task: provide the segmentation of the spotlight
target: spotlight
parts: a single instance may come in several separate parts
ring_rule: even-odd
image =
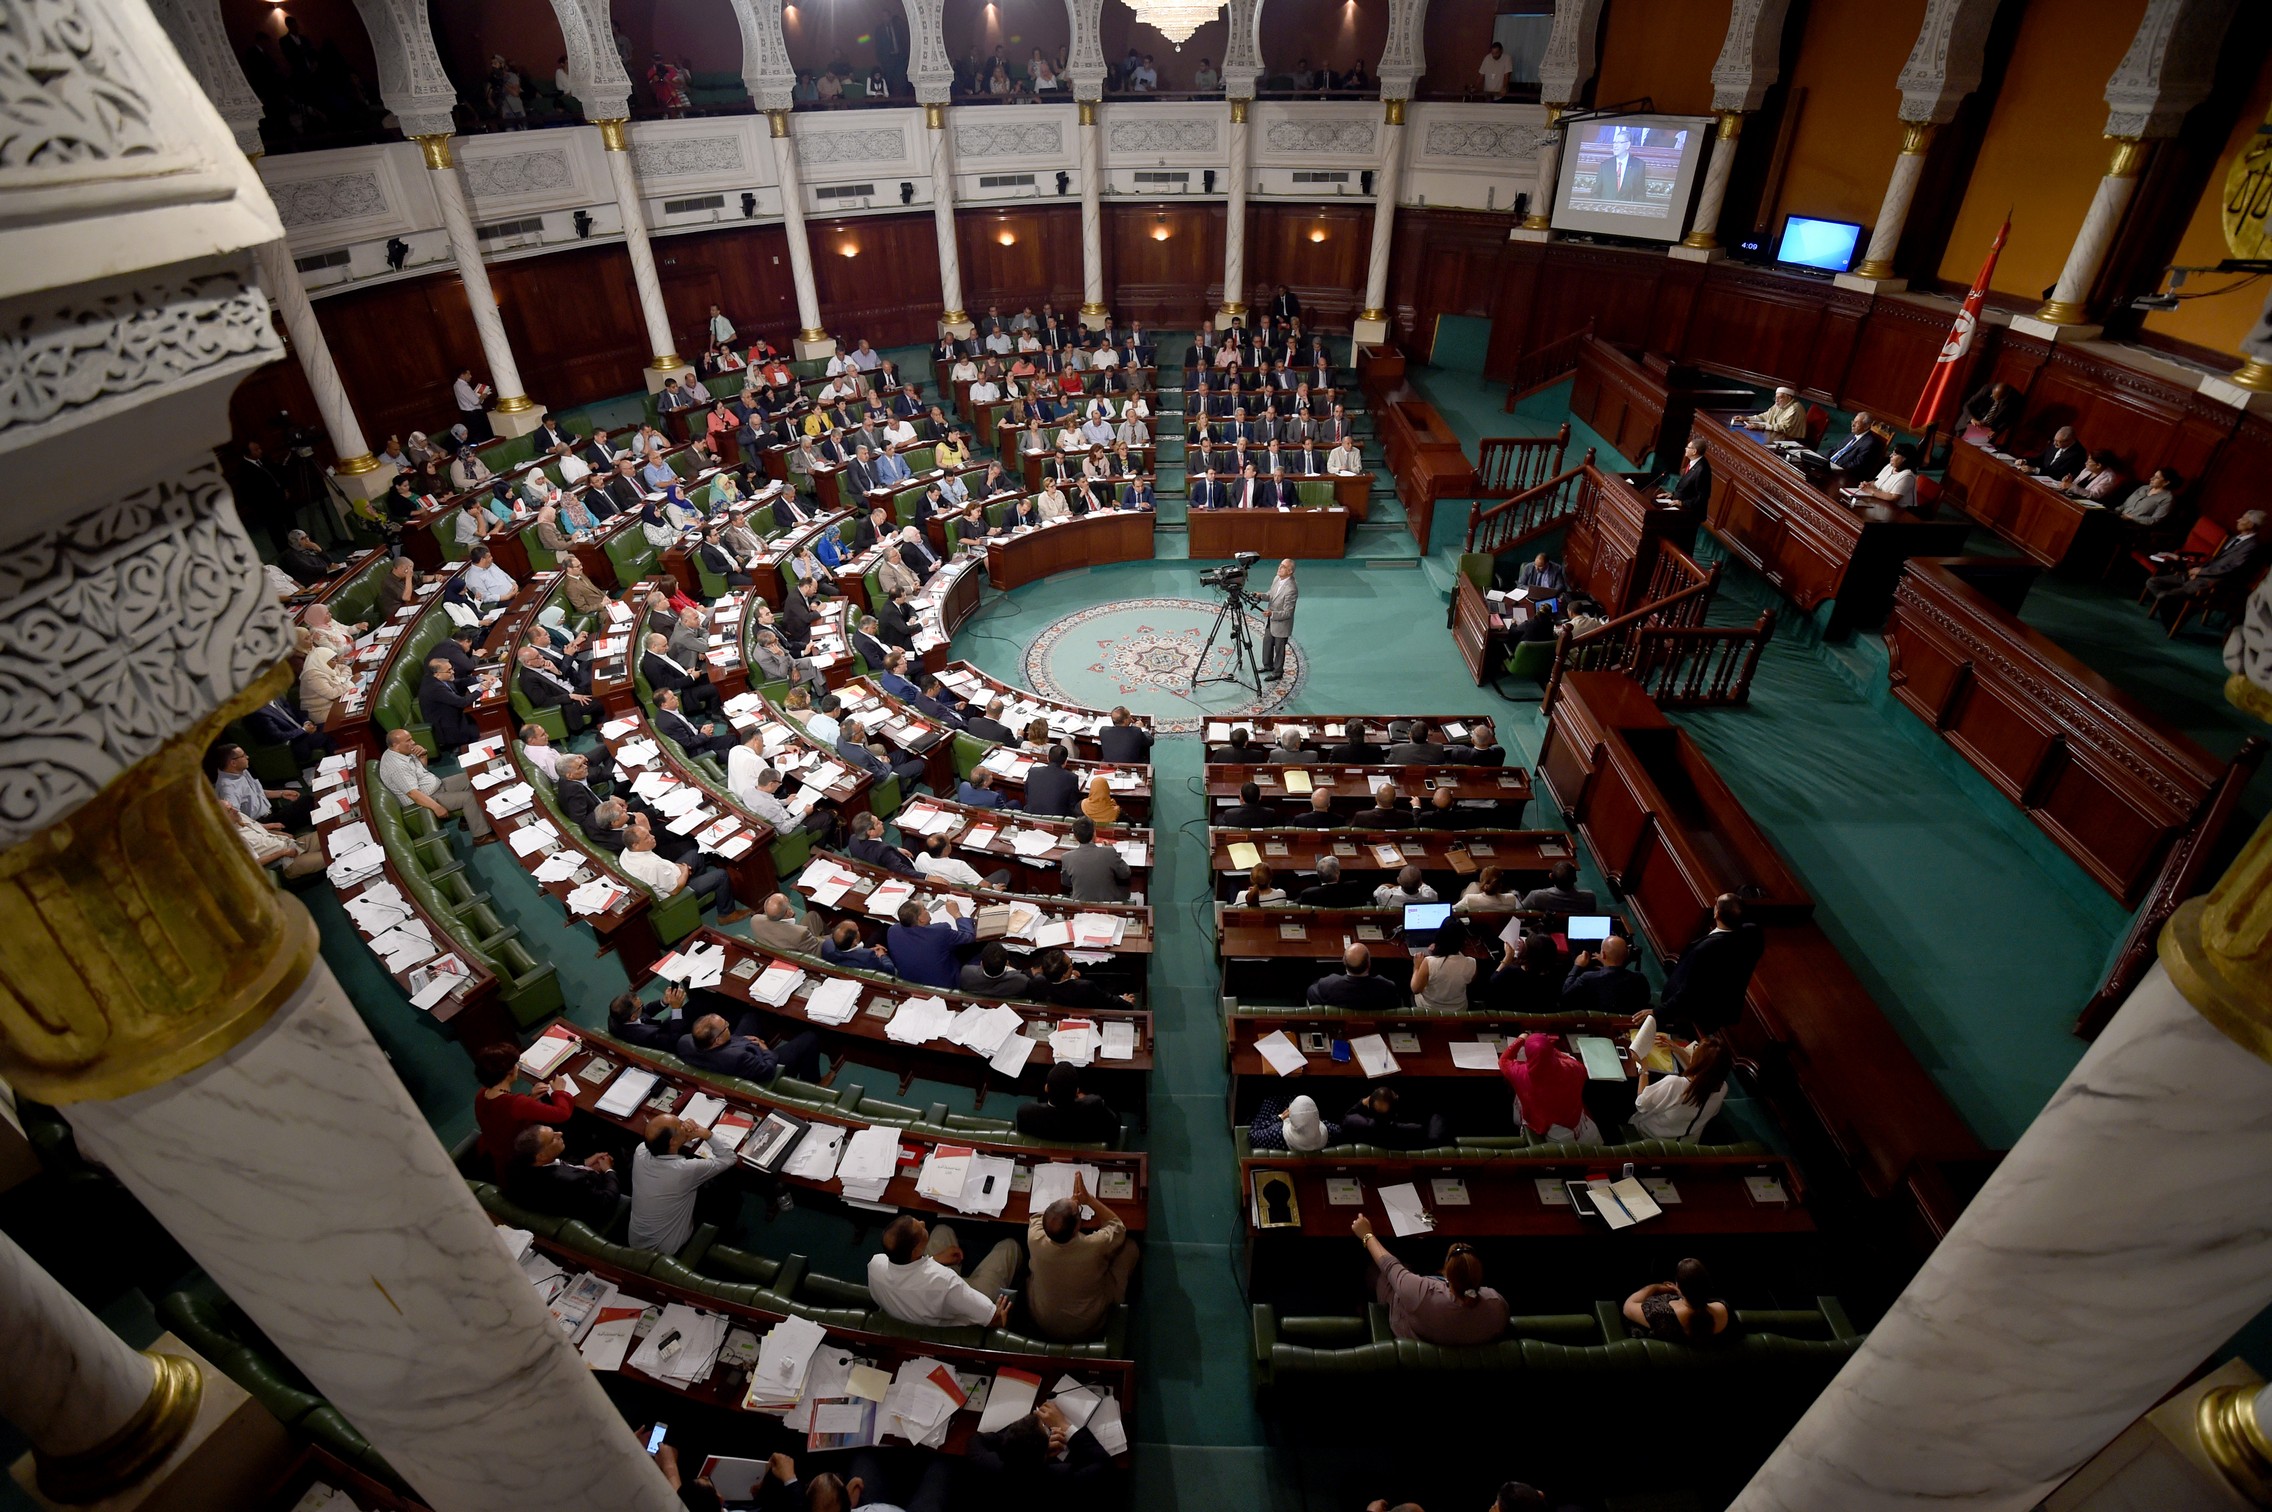
[[[594,225],[594,219],[587,210],[577,210],[573,217],[573,224],[576,235],[580,239],[588,238]]]
[[[1068,194],[1070,185],[1070,176],[1068,172],[1058,171],[1055,176],[1057,191],[1061,196]]]
[[[1361,170],[1360,175],[1361,193],[1368,196],[1372,195],[1374,191],[1374,170]]]
[[[385,257],[390,270],[399,272],[403,267],[411,250],[409,244],[399,237],[392,237],[385,243]]]
[[[907,181],[902,181],[899,186],[900,199],[902,204],[911,204],[914,196],[914,187],[912,183]]]
[[[1203,192],[1209,194],[1214,193],[1216,180],[1216,170],[1209,169],[1203,171]]]
[[[754,218],[755,211],[757,206],[757,197],[752,192],[744,192],[740,199],[741,210],[744,218]]]

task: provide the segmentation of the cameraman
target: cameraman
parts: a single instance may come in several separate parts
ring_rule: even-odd
[[[1295,578],[1295,562],[1291,559],[1283,559],[1267,592],[1267,612],[1261,674],[1265,680],[1276,681],[1282,677],[1285,650],[1291,635],[1298,594]]]

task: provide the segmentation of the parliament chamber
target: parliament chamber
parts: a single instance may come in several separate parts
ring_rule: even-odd
[[[0,299],[11,313],[0,837],[1,1512],[1097,1508],[1658,1512],[2272,1507],[2272,732],[2272,10],[2225,0],[826,0],[64,0],[0,15]]]

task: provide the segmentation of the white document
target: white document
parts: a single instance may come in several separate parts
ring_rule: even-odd
[[[816,1024],[834,1026],[850,1022],[860,1011],[861,983],[855,979],[830,977],[818,981],[806,1000],[804,1017]]]
[[[1454,1067],[1458,1069],[1481,1070],[1495,1070],[1499,1064],[1496,1047],[1480,1041],[1467,1042],[1453,1042],[1449,1047]]]
[[[998,1371],[980,1418],[977,1432],[992,1433],[1030,1414],[1038,1395],[1041,1379],[1025,1371],[1004,1366]]]
[[[1007,1157],[976,1153],[971,1158],[961,1192],[952,1204],[962,1211],[986,1217],[1000,1217],[1011,1193],[1016,1163]]]
[[[1050,1044],[1054,1060],[1059,1063],[1080,1066],[1089,1065],[1094,1058],[1098,1043],[1098,1036],[1091,1020],[1061,1020],[1051,1035]]]
[[[777,962],[767,967],[752,984],[751,995],[755,1001],[773,1007],[781,1007],[788,1002],[805,979],[805,971],[789,963]]]
[[[1030,1058],[1038,1042],[1021,1032],[1007,1037],[990,1058],[989,1065],[991,1069],[1013,1080],[1019,1076]]]
[[[1433,1231],[1436,1221],[1425,1207],[1415,1184],[1406,1182],[1397,1184],[1380,1186],[1377,1191],[1389,1218],[1394,1236],[1404,1237]]]
[[[823,1326],[806,1318],[791,1316],[776,1324],[761,1342],[758,1362],[752,1373],[753,1386],[762,1381],[767,1395],[794,1401],[802,1389],[814,1352],[825,1339],[826,1331]]]
[[[781,1169],[783,1176],[824,1184],[835,1177],[840,1153],[844,1143],[846,1130],[841,1126],[816,1123],[811,1125]]]
[[[1306,1056],[1282,1029],[1257,1038],[1255,1047],[1272,1069],[1282,1076],[1291,1075],[1306,1068]]]
[[[558,836],[547,825],[533,823],[516,828],[507,841],[516,857],[526,857],[552,843]]]
[[[1368,1077],[1378,1077],[1398,1073],[1401,1069],[1400,1064],[1389,1050],[1384,1037],[1378,1034],[1356,1036],[1350,1040],[1350,1048],[1361,1068]]]
[[[1131,1020],[1106,1021],[1102,1026],[1102,1041],[1099,1055],[1102,1060],[1133,1060],[1136,1048],[1136,1026]]]
[[[1051,1161],[1034,1165],[1032,1172],[1032,1183],[1029,1195],[1029,1211],[1038,1213],[1056,1200],[1072,1197],[1075,1177],[1080,1177],[1091,1194],[1095,1193],[1101,1183],[1101,1170],[1093,1164]]]
[[[1086,1424],[1090,1433],[1107,1453],[1116,1457],[1128,1451],[1128,1439],[1117,1396],[1104,1395]]]
[[[584,857],[577,851],[561,850],[546,858],[531,875],[541,884],[568,880],[584,863]],[[515,839],[528,832],[524,830],[516,832]]]
[[[629,1066],[617,1079],[596,1105],[596,1111],[610,1116],[627,1117],[640,1107],[660,1079],[656,1072]]]
[[[896,1170],[899,1145],[899,1130],[889,1126],[872,1126],[852,1132],[836,1172],[844,1180],[888,1181]]]

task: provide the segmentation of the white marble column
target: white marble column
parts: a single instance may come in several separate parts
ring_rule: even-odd
[[[655,264],[644,209],[629,148],[627,118],[611,118],[592,121],[601,134],[604,158],[609,172],[652,356],[644,374],[650,393],[661,391],[667,379],[690,376],[694,368],[678,355]]]
[[[2135,138],[2114,138],[2109,171],[2102,177],[2049,300],[2030,317],[2021,317],[2014,323],[2021,329],[2072,340],[2096,334],[2100,328],[2089,323],[2085,304],[2135,189],[2145,154],[2144,144]]]
[[[1743,111],[1723,110],[1718,113],[1718,122],[1691,230],[1672,251],[1676,257],[1685,254],[1693,260],[1712,260],[1725,255],[1716,236],[1742,128]]]
[[[577,1354],[564,1341],[336,981],[319,960],[267,1023],[230,1051],[147,1091],[67,1108],[81,1147],[110,1169],[436,1512],[493,1512],[501,1506],[583,1507],[668,1512],[679,1504]]]
[[[1229,102],[1228,150],[1226,164],[1226,217],[1224,237],[1225,254],[1222,303],[1216,318],[1217,328],[1225,328],[1246,312],[1243,297],[1244,232],[1249,171],[1248,150],[1248,115],[1251,99],[1234,97]]]
[[[953,185],[954,166],[947,108],[944,102],[925,102],[924,109],[930,171],[932,203],[939,256],[942,297],[941,327],[959,339],[969,336],[974,329],[965,310],[961,283]]]
[[[1737,1512],[1923,1512],[1927,1507],[2026,1512],[2263,1309],[2272,1286],[2272,1065],[2219,1030],[2157,964],[2112,1020],[1878,1326],[1734,1503]],[[2259,832],[2252,849],[2272,847],[2272,832]]]
[[[766,112],[775,171],[781,197],[784,229],[800,328],[793,347],[798,359],[824,358],[834,353],[835,345],[822,326],[805,220],[801,181],[788,109],[771,109]]]
[[[535,429],[545,411],[527,397],[498,311],[447,133],[416,136],[429,172],[429,180],[443,217],[448,242],[464,288],[497,399],[492,424],[499,435],[519,435]]]
[[[286,242],[274,242],[254,249],[263,289],[274,300],[338,460],[331,471],[343,489],[359,497],[372,498],[383,492],[395,469],[378,461],[372,454],[349,401],[335,363]]]
[[[1352,337],[1355,346],[1376,344],[1387,340],[1388,322],[1385,307],[1394,224],[1401,178],[1406,101],[1402,99],[1384,100],[1383,153],[1376,188],[1376,201],[1362,306],[1353,326]]]
[[[1907,285],[1895,277],[1893,263],[1937,127],[1929,122],[1905,122],[1903,140],[1862,262],[1844,277],[1890,293]]]
[[[1548,104],[1546,110],[1547,128],[1541,135],[1537,149],[1537,184],[1524,219],[1512,234],[1513,239],[1543,242],[1551,239],[1551,213],[1558,181],[1559,165],[1564,133],[1560,120],[1567,106]]]
[[[1101,197],[1103,182],[1101,131],[1097,121],[1098,102],[1092,98],[1078,101],[1078,130],[1080,158],[1083,301],[1080,314],[1085,329],[1100,329],[1108,323],[1109,315],[1105,299],[1102,242]]]

